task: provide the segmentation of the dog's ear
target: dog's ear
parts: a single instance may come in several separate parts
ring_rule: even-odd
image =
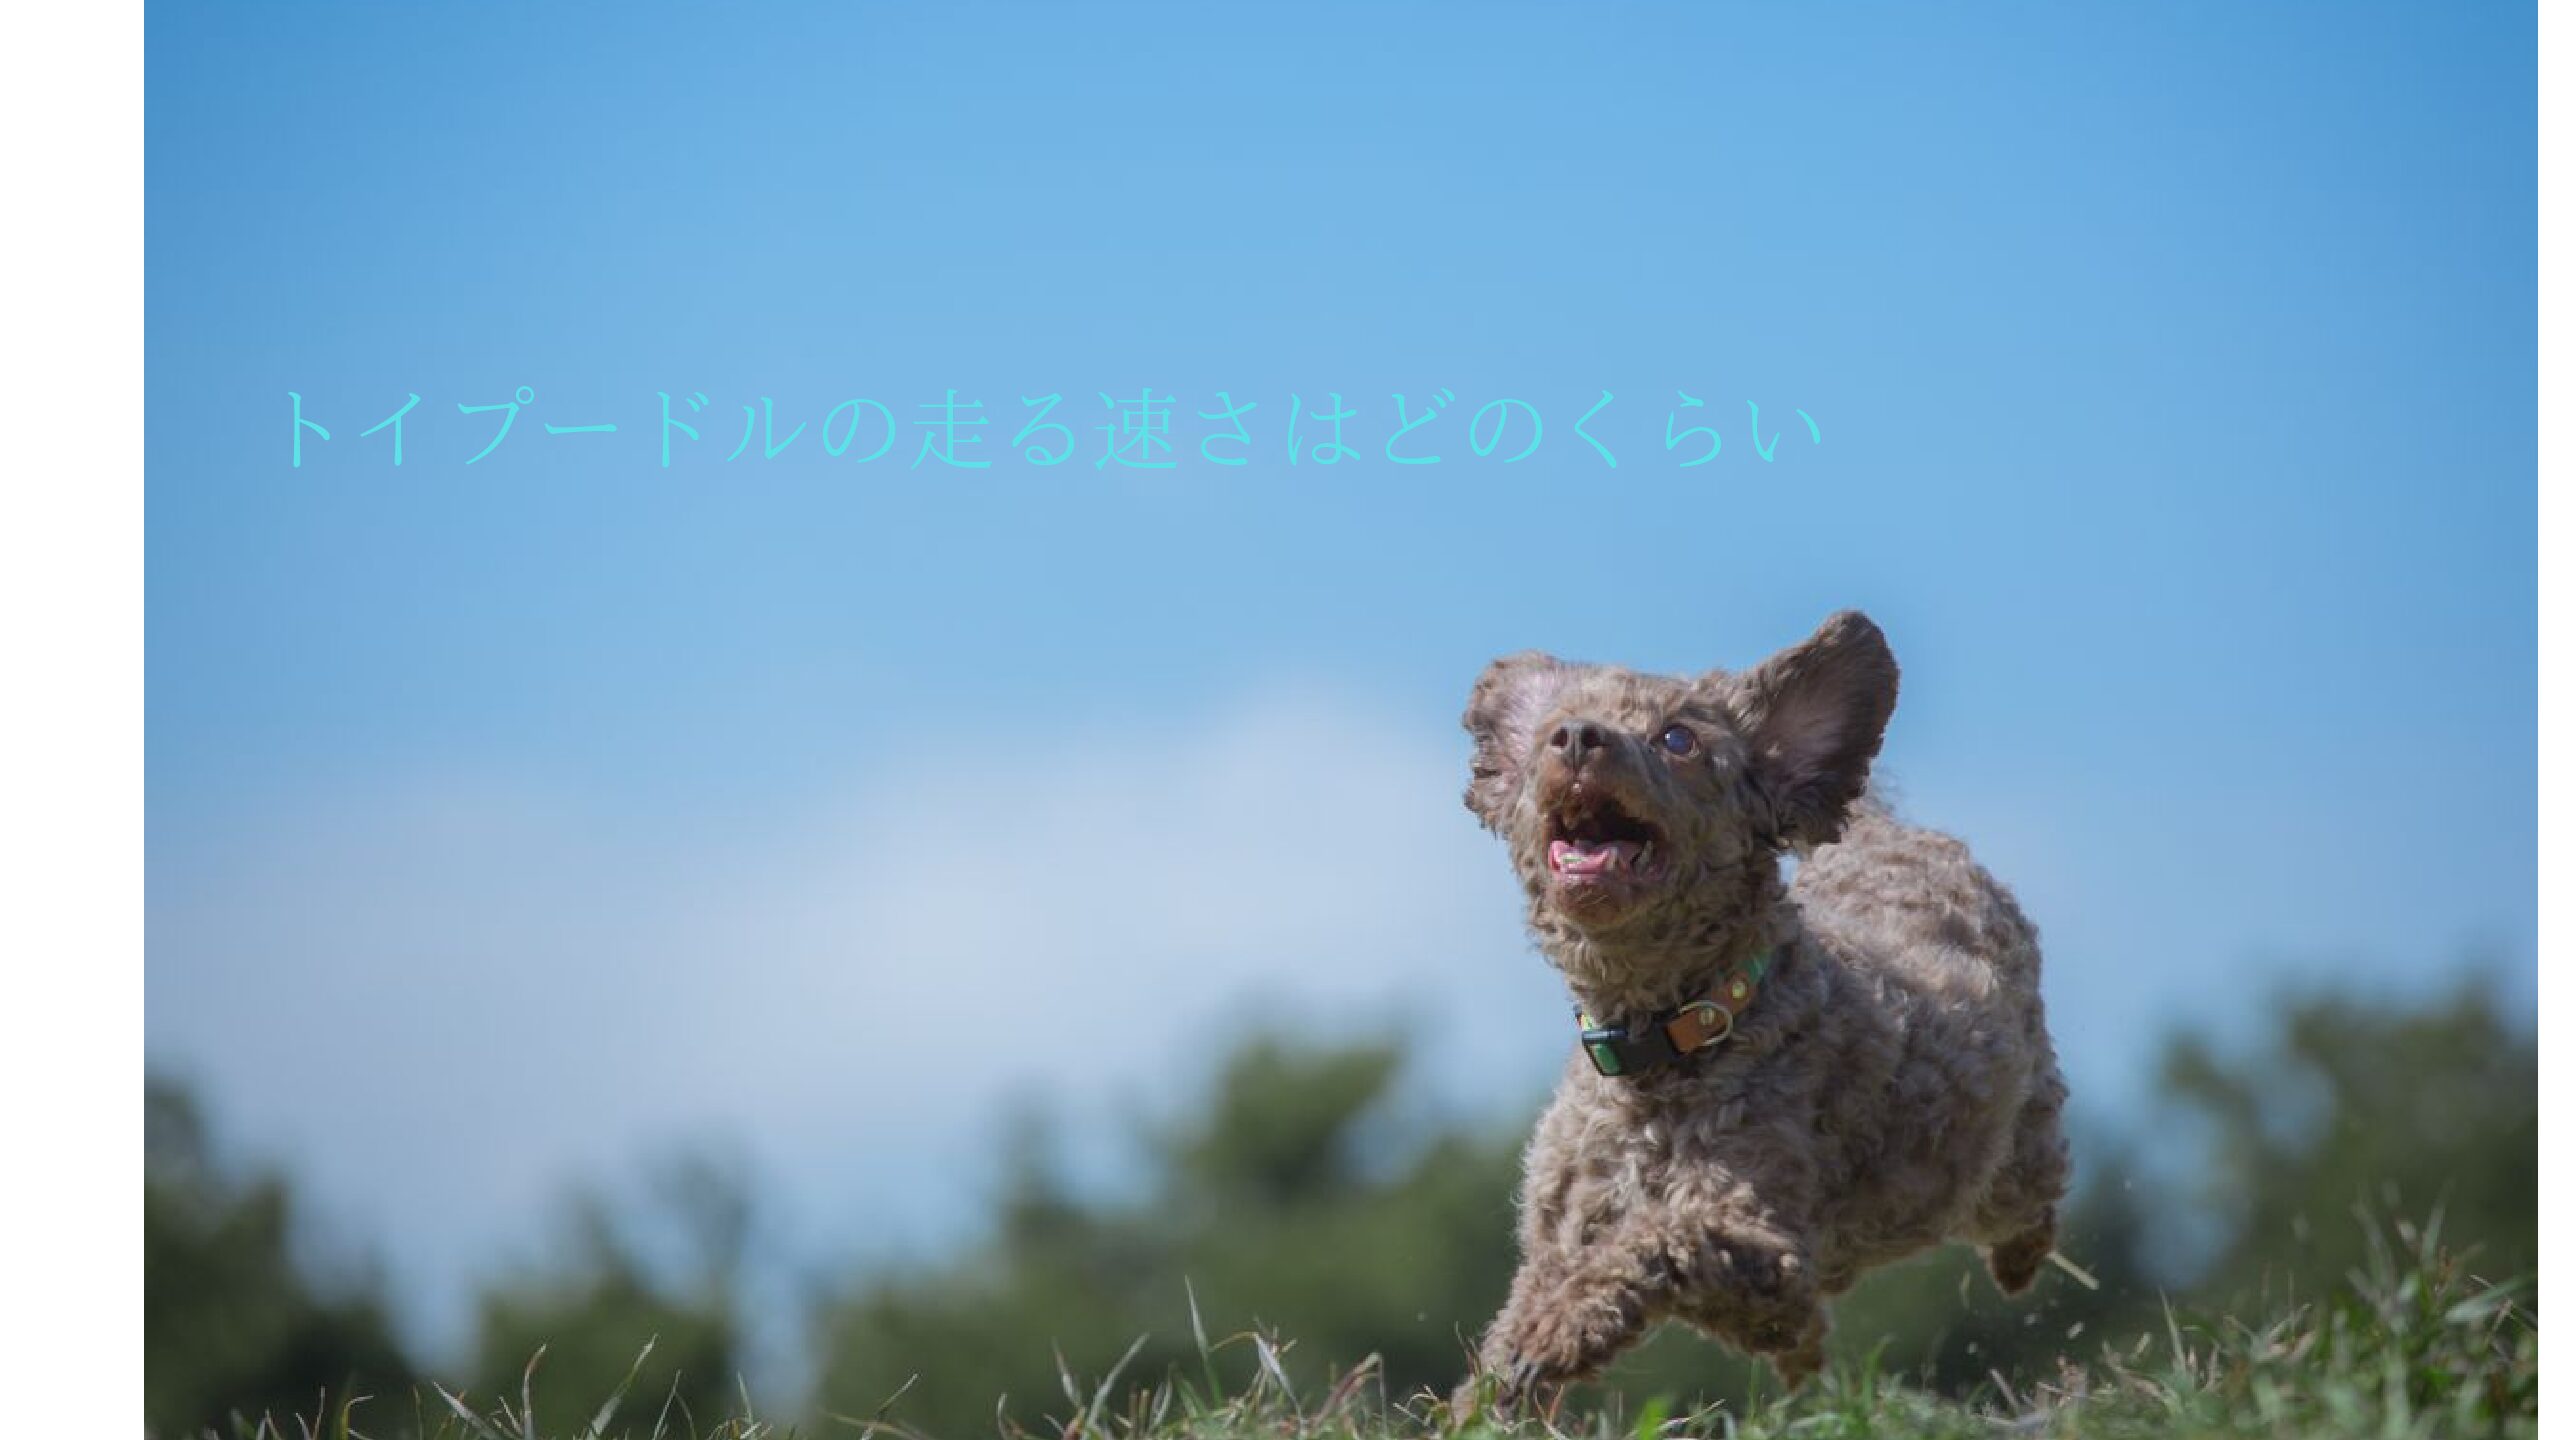
[[[1548,710],[1569,666],[1543,653],[1528,650],[1494,660],[1478,678],[1462,720],[1476,742],[1464,803],[1488,828],[1499,831],[1516,798],[1532,749],[1529,729]]]
[[[1740,676],[1733,690],[1735,716],[1754,757],[1754,775],[1769,804],[1776,841],[1800,851],[1837,839],[1850,806],[1863,791],[1898,694],[1898,666],[1879,628],[1862,613],[1844,610],[1829,617],[1811,637]]]

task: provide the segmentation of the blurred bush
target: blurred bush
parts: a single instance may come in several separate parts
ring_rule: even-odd
[[[637,1201],[618,1208],[590,1194],[573,1206],[571,1242],[563,1257],[544,1269],[510,1277],[481,1295],[470,1393],[484,1400],[515,1397],[519,1416],[529,1402],[546,1425],[584,1424],[634,1380],[628,1405],[650,1411],[634,1428],[647,1434],[658,1412],[676,1419],[670,1433],[689,1434],[744,1410],[738,1387],[740,1332],[736,1294],[749,1221],[749,1200],[733,1168],[693,1155],[666,1167]],[[675,1231],[671,1254],[653,1258],[629,1229],[648,1219]]]
[[[1062,1399],[1059,1365],[1088,1378],[1107,1370],[1139,1335],[1152,1337],[1139,1374],[1156,1378],[1178,1357],[1197,1363],[1193,1303],[1211,1341],[1258,1324],[1287,1337],[1315,1371],[1378,1354],[1392,1383],[1418,1386],[1450,1375],[1462,1333],[1481,1323],[1504,1293],[1518,1135],[1425,1134],[1393,1112],[1394,1052],[1376,1045],[1322,1050],[1266,1038],[1249,1042],[1226,1063],[1195,1114],[1150,1141],[1141,1199],[1109,1205],[1079,1203],[1048,1174],[1036,1147],[1017,1147],[996,1234],[983,1251],[953,1263],[867,1281],[837,1307],[825,1329],[820,1404],[834,1413],[867,1417],[912,1378],[893,1415],[941,1434],[984,1430],[1001,1395],[1017,1417],[1038,1416]],[[1240,1348],[1218,1357],[1225,1384],[1241,1387],[1255,1361]]]
[[[2535,1051],[2532,1037],[2511,1024],[2487,983],[2475,980],[2425,1008],[2338,995],[2303,995],[2271,1015],[2272,1041],[2255,1051],[2219,1053],[2189,1035],[2172,1042],[2161,1073],[2161,1097],[2171,1109],[2202,1117],[2212,1139],[2195,1194],[2231,1231],[2218,1261],[2191,1290],[2215,1296],[2288,1283],[2309,1291],[2334,1288],[2365,1255],[2363,1237],[2351,1226],[2328,1223],[2349,1200],[2420,1216],[2442,1207],[2446,1233],[2474,1251],[2472,1262],[2482,1273],[2504,1276],[2533,1266],[2535,1255]]]
[[[316,1415],[358,1394],[402,1394],[414,1384],[414,1373],[395,1342],[380,1299],[369,1284],[324,1285],[309,1278],[293,1251],[296,1238],[291,1192],[283,1178],[266,1173],[235,1181],[217,1169],[202,1112],[183,1090],[165,1080],[146,1078],[145,1183],[145,1417],[151,1431],[165,1436],[228,1427],[229,1416]]]

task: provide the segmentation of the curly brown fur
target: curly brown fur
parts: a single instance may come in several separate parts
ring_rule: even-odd
[[[1603,1078],[1577,1051],[1525,1154],[1517,1274],[1477,1358],[1506,1407],[1590,1375],[1666,1317],[1771,1360],[1791,1385],[1821,1368],[1826,1302],[1870,1269],[1954,1238],[1979,1244],[2003,1289],[2022,1292],[2052,1249],[2069,1163],[2059,1117],[2066,1093],[2045,1028],[2036,933],[2011,896],[1954,839],[1903,824],[1862,795],[1896,697],[1899,671],[1880,631],[1861,614],[1839,613],[1807,640],[1747,672],[1675,679],[1524,654],[1495,661],[1479,681],[1464,718],[1478,745],[1466,803],[1507,843],[1527,894],[1529,926],[1587,1014],[1630,1023],[1698,996],[1716,976],[1766,949],[1774,959],[1761,992],[1723,1044],[1629,1077]],[[1803,855],[1791,885],[1781,880],[1780,857]]]

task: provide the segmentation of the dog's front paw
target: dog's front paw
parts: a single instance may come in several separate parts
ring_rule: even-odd
[[[1809,1260],[1800,1250],[1762,1238],[1726,1235],[1717,1237],[1686,1261],[1691,1275],[1681,1310],[1686,1318],[1744,1350],[1773,1359],[1791,1386],[1821,1366],[1820,1343],[1828,1330]]]
[[[1801,1338],[1795,1346],[1775,1355],[1772,1361],[1783,1383],[1791,1390],[1798,1389],[1818,1376],[1825,1363],[1821,1329]]]
[[[1449,1419],[1454,1428],[1464,1428],[1482,1416],[1505,1426],[1527,1413],[1544,1413],[1562,1388],[1547,1376],[1542,1366],[1534,1362],[1498,1356],[1490,1346],[1479,1358],[1478,1368],[1450,1400]]]
[[[1533,1362],[1514,1362],[1493,1378],[1491,1389],[1491,1413],[1497,1421],[1508,1425],[1526,1413],[1545,1413],[1560,1392],[1561,1386],[1549,1379],[1543,1367]]]
[[[1621,1288],[1592,1283],[1518,1299],[1497,1322],[1480,1357],[1483,1375],[1492,1378],[1497,1409],[1516,1409],[1519,1405],[1543,1406],[1557,1388],[1595,1373],[1637,1336],[1645,1321],[1641,1304]]]
[[[1743,1314],[1758,1352],[1779,1356],[1782,1372],[1790,1364],[1805,1365],[1804,1356],[1810,1355],[1810,1367],[1820,1367],[1820,1343],[1827,1326],[1815,1287],[1799,1256],[1789,1254],[1770,1256],[1763,1253],[1737,1291],[1743,1300]],[[1788,1384],[1797,1384],[1797,1377],[1789,1376]]]

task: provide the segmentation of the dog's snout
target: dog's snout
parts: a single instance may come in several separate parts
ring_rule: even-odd
[[[1589,756],[1598,753],[1606,744],[1607,732],[1599,723],[1587,720],[1569,720],[1557,726],[1549,737],[1549,746],[1558,752],[1567,764],[1579,765]]]

